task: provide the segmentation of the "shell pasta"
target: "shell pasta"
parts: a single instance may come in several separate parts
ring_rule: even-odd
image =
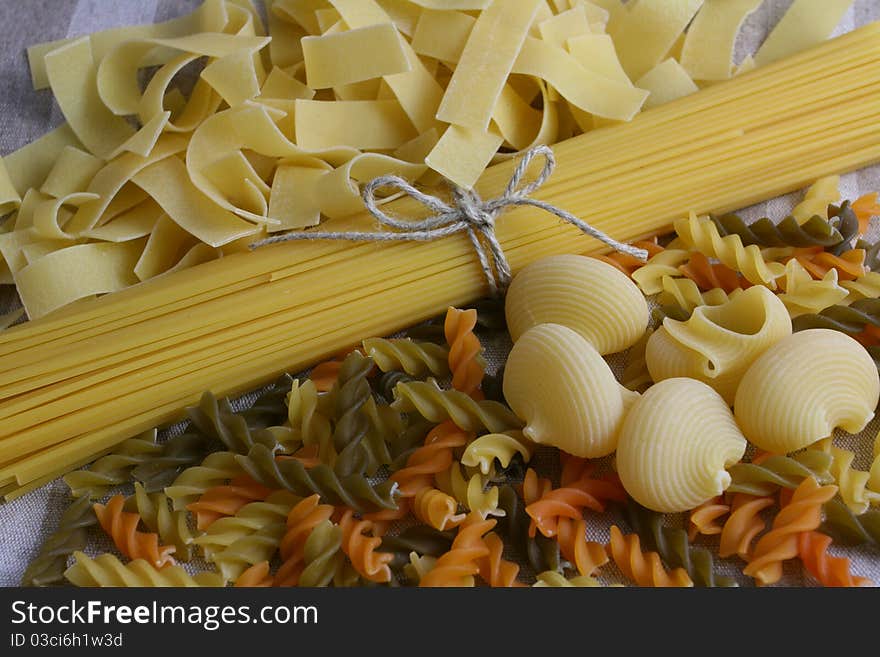
[[[787,453],[807,446],[830,435],[838,427],[851,433],[860,432],[873,417],[880,395],[880,379],[874,362],[862,346],[851,337],[829,329],[809,329],[791,335],[767,350],[753,363],[744,376],[736,395],[734,410],[736,418],[745,436],[759,448],[776,453]]]
[[[572,329],[591,343],[600,354],[620,352],[633,344],[643,335],[648,323],[648,310],[645,297],[631,280],[614,267],[598,259],[576,255],[559,255],[540,259],[525,267],[515,278],[507,292],[505,310],[509,330],[514,341],[530,328],[541,323],[556,323]]]
[[[706,384],[688,378],[673,378],[654,384],[632,407],[621,427],[617,455],[618,473],[627,492],[639,503],[655,511],[676,512],[692,509],[724,491],[732,479],[725,468],[741,460],[746,448],[746,441],[736,424],[733,415],[724,400]]]
[[[717,306],[698,306],[688,320],[683,322],[667,318],[649,340],[646,349],[646,360],[649,372],[655,381],[676,377],[688,377],[702,381],[717,391],[728,404],[732,404],[740,381],[751,363],[770,346],[791,333],[791,320],[784,304],[777,296],[764,287],[758,286],[746,290],[727,302]]]
[[[585,339],[573,330],[557,324],[540,324],[524,332],[511,351],[506,365],[503,385],[505,397],[516,414],[527,422],[522,434],[535,442],[555,446],[573,455],[590,458],[608,455],[616,448],[618,431],[627,407],[639,395],[620,385],[598,351]]]

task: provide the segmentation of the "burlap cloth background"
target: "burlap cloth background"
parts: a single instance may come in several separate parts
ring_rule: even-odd
[[[63,118],[49,91],[35,92],[32,87],[24,48],[32,44],[67,37],[74,37],[117,26],[162,21],[190,12],[200,4],[202,0],[0,0],[0,26],[4,27],[0,47],[0,155],[5,155],[35,139],[62,122]],[[11,503],[0,505],[0,586],[16,586],[29,560],[34,557],[45,538],[56,526],[61,513],[70,501],[66,487],[60,479]],[[790,4],[792,0],[765,0],[761,8],[748,19],[737,44],[737,62],[757,48]],[[880,190],[880,165],[843,176],[841,186],[842,198],[853,199],[866,192]],[[853,573],[880,583],[880,551],[869,548],[858,550],[833,550],[852,559]],[[880,0],[856,0],[834,33],[839,34],[880,18]],[[858,451],[857,468],[868,469],[872,440],[880,428],[880,419],[875,419],[862,435],[838,437],[839,444]],[[796,192],[747,209],[743,213],[752,219],[761,216],[782,217],[801,197]],[[814,584],[794,562],[787,566],[784,584],[798,586]],[[487,344],[487,357],[493,372],[503,360],[507,348],[502,340]],[[0,288],[0,312],[16,307],[18,303],[14,290]],[[591,538],[607,540],[607,518],[591,522]],[[737,563],[720,561],[718,571],[736,577],[745,586],[751,582],[739,575]],[[252,403],[255,393],[238,399],[236,409]],[[620,577],[612,568],[604,567],[605,578],[614,581]],[[96,543],[89,552],[112,549],[108,542]],[[552,464],[539,457],[539,465],[552,470]],[[178,425],[167,430],[172,436],[183,428]],[[875,224],[871,233],[877,238],[880,232]],[[612,365],[617,366],[620,359],[612,359]]]

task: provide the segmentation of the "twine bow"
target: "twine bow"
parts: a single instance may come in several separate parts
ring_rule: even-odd
[[[397,241],[428,241],[463,232],[468,234],[493,295],[501,293],[507,288],[512,277],[511,269],[495,232],[496,219],[506,208],[514,206],[532,206],[553,214],[620,252],[628,254],[642,261],[647,259],[647,251],[617,241],[570,213],[549,203],[528,197],[543,185],[552,173],[556,164],[552,149],[542,145],[531,149],[524,154],[514,171],[503,193],[495,199],[483,200],[476,191],[453,186],[451,204],[435,196],[424,193],[402,178],[392,175],[380,176],[367,183],[362,193],[366,208],[379,223],[393,231],[347,232],[331,232],[311,231],[291,232],[261,240],[251,245],[251,249],[279,242],[297,240]],[[408,195],[428,208],[433,213],[421,220],[401,220],[388,215],[378,207],[376,193],[379,188],[391,188]],[[520,186],[530,163],[536,156],[543,156],[545,160],[541,173],[532,181]]]

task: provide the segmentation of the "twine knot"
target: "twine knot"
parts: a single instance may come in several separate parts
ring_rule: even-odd
[[[271,237],[251,244],[252,249],[279,242],[297,240],[396,241],[428,241],[463,232],[467,234],[474,248],[493,295],[504,293],[512,277],[511,269],[495,232],[496,220],[503,210],[513,206],[532,206],[553,214],[613,248],[643,261],[647,260],[647,251],[617,241],[568,212],[549,203],[531,198],[531,194],[544,184],[555,168],[555,158],[551,149],[542,145],[531,149],[522,156],[501,196],[484,201],[475,190],[453,186],[451,203],[421,191],[399,176],[387,175],[375,178],[365,185],[362,194],[366,208],[379,223],[391,231],[344,232],[298,231]],[[409,196],[423,205],[432,213],[424,219],[408,220],[392,217],[378,207],[377,191],[382,188],[390,188]],[[534,157],[542,156],[545,161],[541,172],[534,180],[522,184],[527,170]]]

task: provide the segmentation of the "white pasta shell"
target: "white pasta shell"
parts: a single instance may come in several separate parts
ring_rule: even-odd
[[[632,406],[621,427],[616,457],[617,470],[623,485],[629,495],[645,507],[661,512],[671,513],[691,509],[722,492],[729,486],[731,479],[725,468],[740,461],[748,444],[737,426],[730,408],[717,392],[702,382],[687,378],[671,378],[653,385]]]
[[[762,286],[755,286],[746,290],[722,304],[715,306],[700,306],[694,309],[692,316],[684,322],[665,317],[662,327],[655,331],[648,342],[645,356],[648,369],[654,381],[677,377],[688,377],[703,381],[721,395],[729,405],[733,404],[737,388],[748,367],[768,348],[793,332],[791,320],[785,305],[773,292]]]
[[[565,326],[577,332],[587,340],[602,354],[616,353],[634,344],[645,332],[649,317],[646,299],[636,285],[624,274],[612,266],[598,259],[579,255],[557,255],[540,259],[526,266],[513,280],[506,295],[505,310],[509,332],[514,342],[531,327],[543,323],[553,323]]]
[[[512,410],[526,423],[523,434],[535,442],[555,446],[566,452],[582,457],[600,457],[612,453],[616,447],[618,430],[626,409],[638,395],[618,383],[608,365],[595,348],[579,334],[569,328],[555,324],[539,324],[524,333],[512,348],[505,367],[503,390],[506,399]]]
[[[872,358],[856,340],[842,333],[828,329],[811,329],[795,333],[774,345],[758,358],[747,371],[736,394],[734,410],[735,416],[747,439],[761,449],[782,454],[798,450],[832,434],[837,427],[851,433],[859,433],[873,417],[880,395],[880,377]]]

